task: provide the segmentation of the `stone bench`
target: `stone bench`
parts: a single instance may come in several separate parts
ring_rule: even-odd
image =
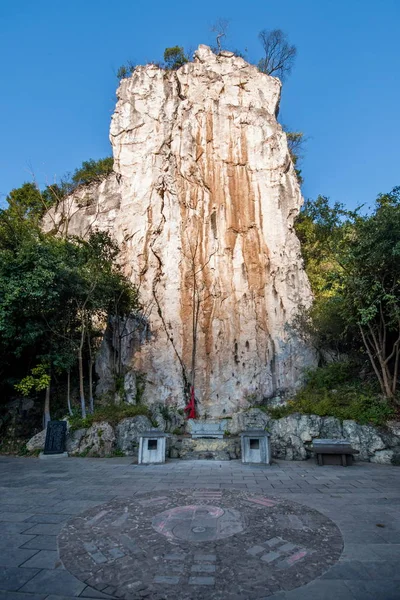
[[[315,456],[317,464],[321,466],[326,465],[341,465],[345,467],[352,464],[353,460],[353,455],[359,453],[359,451],[352,448],[351,444],[348,440],[342,439],[343,440],[331,439],[314,439],[312,445],[311,450]]]
[[[188,429],[193,439],[202,438],[208,438],[223,439],[227,424],[226,420],[213,421],[209,420],[204,420],[188,419]]]

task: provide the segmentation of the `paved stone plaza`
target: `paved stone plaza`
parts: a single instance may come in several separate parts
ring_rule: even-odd
[[[400,468],[358,462],[354,467],[318,467],[312,462],[275,461],[271,467],[242,465],[239,461],[171,461],[163,465],[145,466],[132,465],[130,458],[47,460],[0,457],[0,600],[68,600],[74,598],[177,599],[198,599],[345,600],[400,600]]]

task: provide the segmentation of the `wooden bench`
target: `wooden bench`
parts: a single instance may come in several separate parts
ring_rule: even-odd
[[[326,465],[341,465],[345,467],[352,464],[354,455],[359,453],[359,451],[352,448],[351,444],[348,440],[324,439],[314,439],[311,449],[315,456],[317,464],[321,466]]]

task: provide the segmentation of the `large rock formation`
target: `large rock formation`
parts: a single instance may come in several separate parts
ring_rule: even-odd
[[[145,401],[184,406],[184,382],[191,382],[194,353],[196,394],[201,415],[226,416],[264,399],[292,392],[300,382],[303,369],[314,361],[311,353],[297,338],[289,326],[299,304],[307,305],[312,300],[309,284],[302,266],[299,242],[292,227],[302,200],[284,132],[276,120],[281,88],[280,80],[263,74],[232,53],[213,54],[207,46],[199,46],[193,62],[169,73],[153,65],[138,67],[130,78],[122,80],[111,128],[115,174],[101,184],[81,189],[47,217],[47,228],[56,224],[76,235],[86,235],[92,227],[109,230],[121,246],[124,270],[139,287],[146,320],[145,334],[136,336],[125,348],[124,359],[129,368],[146,374]],[[99,365],[101,375],[107,375],[107,348]]]

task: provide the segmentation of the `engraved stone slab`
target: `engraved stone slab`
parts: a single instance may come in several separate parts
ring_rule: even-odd
[[[342,538],[336,525],[325,516],[313,509],[284,499],[262,497],[240,490],[179,490],[167,490],[161,497],[157,492],[126,498],[117,498],[106,504],[93,508],[70,520],[64,527],[59,536],[60,555],[64,565],[74,576],[100,592],[107,590],[115,598],[134,600],[141,597],[155,600],[204,600],[205,596],[217,600],[255,600],[304,585],[321,575],[338,560],[342,549]],[[204,595],[207,588],[210,596]]]
[[[64,421],[50,421],[47,426],[46,433],[45,445],[43,455],[55,454],[63,454],[65,451],[66,437],[67,423]]]

